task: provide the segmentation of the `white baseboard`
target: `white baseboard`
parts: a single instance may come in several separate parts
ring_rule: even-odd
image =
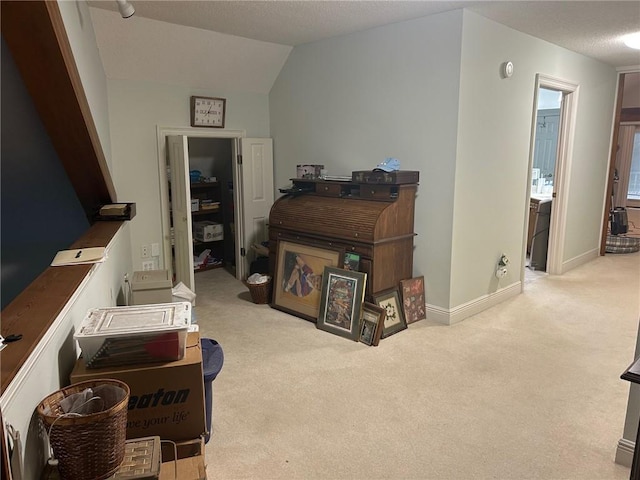
[[[522,289],[521,281],[518,281],[493,293],[485,295],[466,303],[450,309],[446,309],[433,305],[426,304],[427,312],[427,318],[446,325],[452,325],[502,302],[521,293]]]
[[[562,263],[562,270],[561,274],[573,269],[579,266],[587,263],[599,257],[599,248],[595,248],[597,249],[590,250],[567,261]]]
[[[621,438],[618,443],[616,450],[615,463],[626,467],[631,468],[634,453],[635,443],[624,438]]]

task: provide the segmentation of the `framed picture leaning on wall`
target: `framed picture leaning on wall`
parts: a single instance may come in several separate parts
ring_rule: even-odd
[[[403,310],[407,324],[410,324],[419,320],[426,319],[426,304],[425,297],[424,276],[412,278],[411,279],[401,280],[400,285],[402,294]]]
[[[366,279],[366,273],[350,271],[339,268],[325,267],[323,277],[321,297],[318,320],[316,324],[317,328],[357,341],[360,335],[360,324]]]
[[[375,303],[385,310],[385,316],[381,338],[383,339],[407,328],[407,324],[403,312],[398,289],[395,288],[381,293],[374,296]]]
[[[359,341],[368,345],[373,346],[377,346],[380,340],[384,321],[386,314],[384,309],[374,304],[368,302],[364,302],[362,310],[362,316]]]
[[[339,249],[329,249],[313,245],[286,240],[278,240],[274,281],[272,306],[305,319],[315,322],[318,317],[322,284],[322,278],[325,266],[336,267],[342,264],[344,252]]]

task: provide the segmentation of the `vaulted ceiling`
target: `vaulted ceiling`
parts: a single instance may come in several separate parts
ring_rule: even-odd
[[[177,1],[131,0],[136,10],[134,18],[147,18],[281,45],[294,46],[319,40],[455,9],[466,8],[504,25],[617,67],[640,64],[640,51],[627,48],[620,40],[619,36],[640,30],[640,1],[390,1],[328,1],[324,0],[290,1]],[[88,1],[90,6],[117,11],[116,1]]]

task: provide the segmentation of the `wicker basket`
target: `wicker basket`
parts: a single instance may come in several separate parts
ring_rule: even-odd
[[[108,478],[117,471],[124,458],[126,435],[127,412],[130,389],[126,383],[111,379],[96,379],[75,384],[57,391],[45,398],[37,407],[37,411],[49,435],[49,440],[58,463],[58,468],[61,478],[71,480],[100,480]],[[87,388],[94,388],[105,385],[111,385],[122,388],[125,393],[124,398],[113,405],[97,413],[80,416],[64,416],[60,404],[63,399],[73,394],[82,392]]]
[[[272,281],[270,277],[269,280],[266,282],[258,284],[253,284],[245,282],[246,285],[249,289],[252,300],[255,304],[265,304],[270,303],[271,299],[272,287]]]

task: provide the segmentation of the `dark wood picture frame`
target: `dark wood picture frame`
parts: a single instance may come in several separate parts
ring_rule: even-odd
[[[311,244],[297,242],[286,239],[278,240],[274,278],[272,307],[316,323],[318,317],[322,288],[322,279],[325,267],[336,267],[343,263],[344,249],[331,249]]]
[[[378,346],[380,339],[386,314],[384,309],[372,303],[364,302],[362,309],[362,317],[360,331],[359,341],[370,346]]]
[[[325,267],[322,282],[322,288],[319,315],[316,324],[317,328],[355,341],[359,340],[363,300],[366,283],[366,273],[345,270],[341,268]]]
[[[403,312],[398,289],[394,288],[378,294],[374,296],[375,303],[379,306],[385,309],[385,317],[381,337],[382,339],[386,338],[407,328],[407,324]]]
[[[402,295],[403,311],[407,324],[409,324],[426,318],[426,304],[425,297],[424,276],[420,276],[409,279],[401,280],[400,287]]]

